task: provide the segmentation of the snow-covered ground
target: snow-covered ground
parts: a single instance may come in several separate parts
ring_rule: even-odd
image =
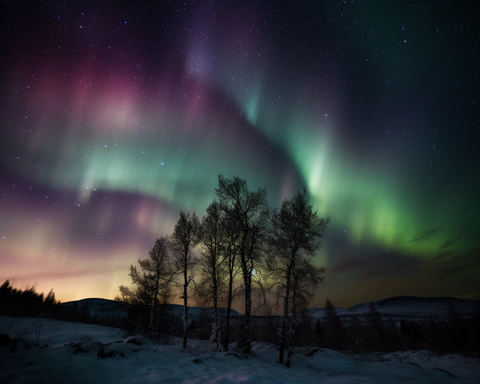
[[[175,340],[169,345],[156,345],[143,338],[126,338],[119,329],[79,323],[45,319],[0,317],[0,334],[10,335],[10,339],[0,336],[0,383],[196,383],[405,383],[468,383],[480,381],[480,359],[468,358],[458,355],[438,356],[428,351],[410,352],[401,352],[379,356],[364,356],[363,360],[356,360],[336,351],[321,349],[309,357],[304,355],[295,359],[291,368],[279,365],[277,348],[272,344],[255,343],[253,349],[256,356],[246,356],[236,352],[214,353],[205,342],[190,341],[188,350],[182,351],[180,340]]]

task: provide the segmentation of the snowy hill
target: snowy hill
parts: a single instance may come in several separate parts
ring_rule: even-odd
[[[297,384],[322,383],[432,383],[445,384],[478,382],[480,368],[477,359],[456,354],[440,356],[428,351],[404,351],[380,355],[365,356],[359,359],[330,349],[319,348],[307,354],[298,351],[290,369],[278,363],[278,350],[273,344],[252,342],[253,355],[246,355],[235,351],[219,353],[214,352],[212,345],[205,341],[189,340],[187,349],[181,349],[181,338],[174,338],[166,345],[155,344],[139,336],[127,338],[119,329],[81,323],[37,318],[15,318],[0,316],[0,382],[17,384],[24,383],[159,383],[268,383]]]
[[[398,296],[377,301],[373,301],[377,310],[382,317],[403,318],[421,318],[431,316],[436,316],[443,317],[447,316],[451,308],[455,308],[458,313],[463,316],[469,316],[474,314],[480,309],[480,301],[476,300],[465,300],[449,297],[426,297],[404,296]],[[337,308],[337,314],[342,317],[346,317],[354,315],[365,315],[369,310],[370,301],[352,307],[348,309],[341,308]],[[314,318],[319,319],[323,317],[324,312],[324,308],[312,308],[308,310]]]

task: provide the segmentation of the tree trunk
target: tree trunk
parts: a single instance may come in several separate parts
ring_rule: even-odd
[[[290,367],[291,363],[291,360],[293,356],[293,341],[295,329],[296,317],[296,303],[295,296],[293,293],[292,297],[293,301],[293,309],[292,307],[293,313],[293,317],[289,331],[288,338],[289,342],[288,343],[288,354],[286,364],[287,367]]]
[[[244,328],[244,334],[245,340],[244,353],[251,354],[251,338],[250,340],[251,332],[250,325],[251,317],[250,319],[251,307],[251,274],[247,273],[245,281],[245,305]]]
[[[230,324],[230,313],[232,304],[233,286],[233,271],[234,270],[230,269],[229,274],[230,274],[229,279],[229,288],[227,302],[226,326],[226,332],[224,344],[224,351],[228,351],[229,338]]]
[[[291,286],[290,288],[291,272],[291,265],[287,270],[286,283],[286,289],[284,301],[284,311],[282,323],[282,334],[280,347],[279,362],[281,364],[283,364],[284,352],[286,347],[288,350],[288,340],[287,329],[289,326],[289,313],[288,309],[290,292]]]
[[[187,317],[188,312],[187,303],[187,290],[188,286],[187,265],[187,258],[188,252],[185,252],[184,267],[184,290],[183,294],[184,304],[183,327],[183,348],[185,349],[187,346],[187,324],[188,326]]]
[[[213,293],[214,315],[214,342],[215,342],[217,346],[217,350],[220,350],[219,329],[218,319],[217,304],[218,299],[217,286],[217,276],[214,270],[213,283]]]
[[[293,354],[293,334],[295,330],[295,326],[293,322],[292,324],[290,330],[288,330],[292,332],[289,337],[288,355],[287,356],[286,367],[290,367]]]
[[[150,322],[150,337],[153,337],[154,319],[154,307],[155,299],[152,299]]]

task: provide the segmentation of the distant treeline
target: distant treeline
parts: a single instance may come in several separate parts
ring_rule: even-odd
[[[354,315],[347,319],[342,319],[337,313],[332,303],[327,299],[324,315],[321,319],[314,319],[308,310],[301,311],[295,315],[295,349],[304,351],[309,348],[325,348],[340,351],[348,354],[361,355],[365,353],[380,352],[384,353],[413,350],[428,350],[440,355],[450,353],[459,353],[478,356],[480,352],[480,307],[474,315],[469,317],[460,315],[455,308],[451,307],[447,316],[432,316],[414,320],[402,319],[396,322],[391,318],[385,318],[380,315],[374,304],[370,303],[368,312],[364,315]],[[253,340],[278,344],[278,329],[282,317],[253,317]],[[208,330],[208,324],[204,323],[203,329]]]
[[[319,348],[331,349],[354,355],[360,355],[374,353],[385,353],[412,350],[428,350],[437,354],[458,353],[473,355],[480,353],[480,309],[471,317],[461,316],[453,306],[446,317],[432,316],[419,320],[403,319],[396,321],[391,318],[383,318],[371,302],[369,310],[365,315],[353,315],[348,318],[343,318],[338,315],[331,301],[327,299],[324,315],[321,319],[315,319],[307,309],[294,314],[295,350],[297,355]],[[157,306],[155,312],[155,331],[153,335],[150,326],[151,308],[147,306],[133,306],[120,325],[127,333],[142,333],[160,341],[168,339],[168,335],[182,337],[182,319],[170,314],[166,306]],[[273,343],[278,346],[279,340],[278,332],[282,321],[282,316],[252,316],[252,341]],[[212,333],[212,314],[206,311],[191,322],[188,329],[188,337],[193,339],[208,340]],[[242,339],[241,326],[243,322],[243,316],[235,316],[230,323],[231,342],[238,344]],[[225,323],[221,317],[220,336],[225,333]]]
[[[116,327],[120,327],[123,315],[116,313],[108,313],[102,316],[91,314],[87,307],[79,307],[75,305],[65,305],[56,299],[52,288],[47,295],[37,292],[35,287],[32,286],[23,290],[14,288],[8,279],[7,279],[0,288],[0,315],[16,317],[45,317],[68,321],[77,321],[92,324]]]
[[[369,306],[369,311],[364,315],[353,315],[347,319],[339,317],[332,302],[328,298],[322,319],[314,319],[308,310],[302,310],[294,315],[295,349],[297,353],[303,353],[309,349],[326,348],[357,355],[375,352],[391,352],[411,350],[428,350],[438,354],[459,353],[478,356],[480,352],[480,308],[471,317],[461,316],[453,306],[446,317],[432,316],[419,320],[402,319],[398,322],[390,318],[386,319],[381,316],[372,302]],[[128,305],[127,317],[117,311],[100,314],[91,313],[87,306],[65,305],[56,300],[52,289],[47,295],[38,293],[33,286],[24,290],[13,288],[8,279],[0,288],[0,316],[48,317],[66,321],[74,321],[121,328],[128,334],[142,333],[160,341],[168,340],[169,336],[181,337],[183,332],[182,319],[171,314],[168,305],[155,305],[155,329],[152,335],[151,320],[151,307],[140,305]],[[278,333],[282,320],[282,316],[252,316],[252,341],[272,343],[278,345],[279,338]],[[212,314],[206,310],[203,314],[191,321],[188,328],[188,337],[193,339],[208,340],[212,334]],[[231,343],[240,342],[243,336],[241,329],[243,322],[243,316],[235,316],[230,325]],[[221,320],[220,337],[225,333],[225,322]]]
[[[35,317],[44,314],[50,315],[55,306],[60,303],[55,298],[55,294],[52,289],[45,297],[43,293],[38,293],[33,286],[24,290],[13,288],[8,279],[7,279],[0,288],[0,314],[10,316],[24,316]]]
[[[339,317],[332,303],[327,299],[324,316],[321,321],[317,319],[313,328],[304,333],[307,337],[302,339],[308,342],[308,334],[315,335],[313,343],[321,347],[347,352],[360,354],[366,352],[390,352],[412,350],[427,350],[440,354],[455,352],[467,354],[473,354],[480,353],[480,307],[472,317],[462,317],[452,305],[446,317],[432,316],[419,320],[410,320],[402,319],[398,322],[390,318],[386,319],[381,316],[373,303],[370,303],[368,312],[364,315],[353,316],[345,321]],[[303,323],[308,326],[309,321]]]

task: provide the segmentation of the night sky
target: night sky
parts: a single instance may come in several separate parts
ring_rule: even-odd
[[[251,190],[266,186],[270,206],[277,206],[304,186],[320,217],[332,217],[321,249],[314,261],[328,270],[312,306],[322,306],[328,296],[340,308],[398,295],[453,296],[465,299],[480,299],[480,250],[479,17],[473,1],[235,1],[21,1],[2,2],[1,52],[0,155],[0,283],[9,278],[18,288],[36,284],[37,292],[53,290],[62,302],[90,297],[114,298],[120,284],[129,284],[128,267],[147,256],[157,237],[171,233],[181,208],[202,215],[214,197],[218,174],[245,178]]]

